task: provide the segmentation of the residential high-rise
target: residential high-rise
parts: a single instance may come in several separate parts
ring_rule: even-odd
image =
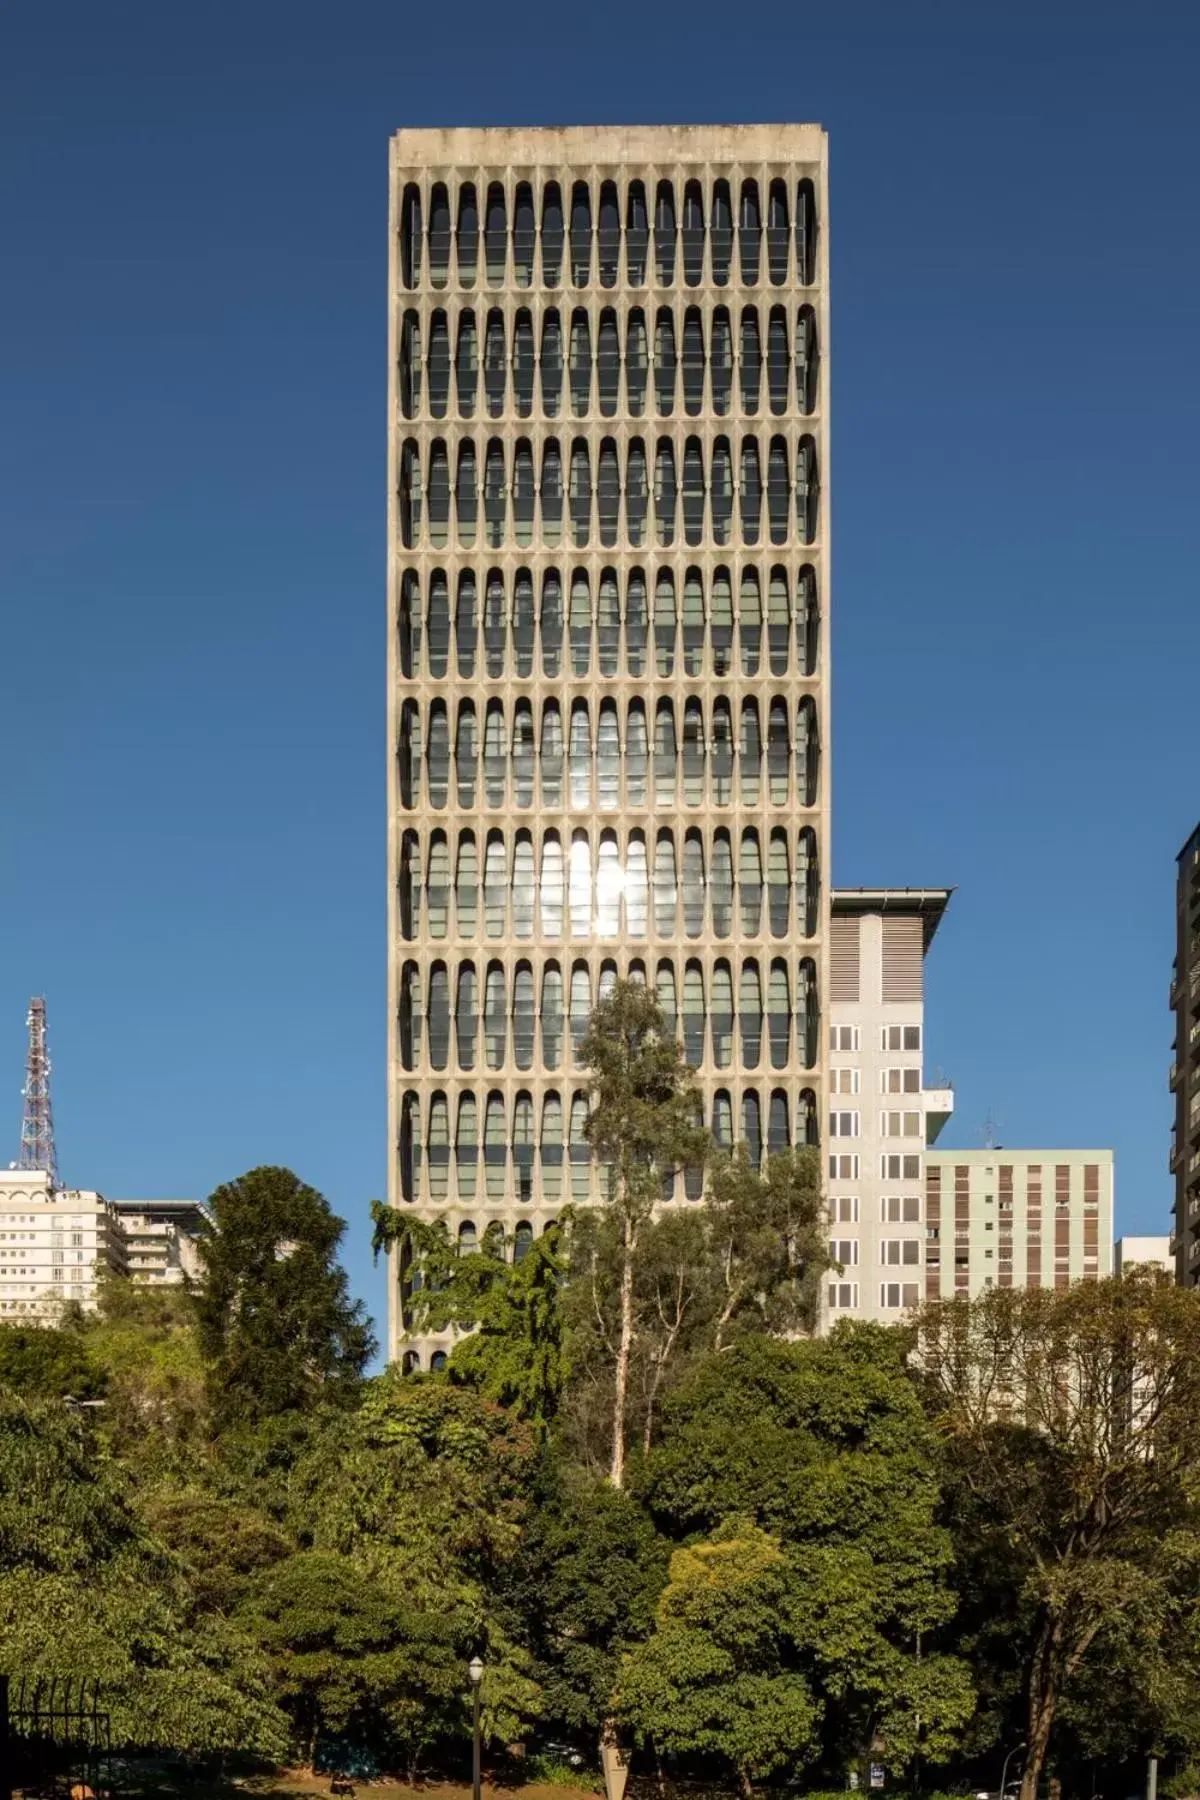
[[[946,1080],[927,1086],[924,1068],[924,959],[949,901],[952,889],[838,888],[832,897],[829,997],[829,1091],[826,1164],[831,1256],[837,1265],[826,1281],[822,1322],[828,1327],[842,1317],[896,1322],[920,1298],[925,1248],[923,1180],[925,1154],[953,1111],[953,1092]]]
[[[197,1249],[197,1239],[212,1220],[207,1205],[200,1200],[116,1200],[109,1203],[119,1220],[127,1245],[128,1272],[132,1280],[143,1285],[180,1285],[186,1280],[199,1280],[203,1272]]]
[[[95,1309],[100,1274],[128,1274],[127,1244],[114,1208],[94,1191],[54,1188],[49,1170],[0,1170],[0,1320],[33,1324],[56,1322],[66,1304],[75,1304],[88,1311]]]
[[[1169,1082],[1175,1098],[1175,1119],[1169,1169],[1175,1179],[1174,1227],[1172,1237],[1177,1282],[1186,1285],[1200,1285],[1200,828],[1198,824],[1177,857],[1176,908],[1176,951],[1170,1003],[1175,1015],[1174,1053]]]
[[[1065,1287],[1078,1280],[1095,1280],[1113,1273],[1113,1151],[997,1148],[931,1151],[926,1158],[925,1187],[926,1248],[924,1299],[976,1295],[986,1287]]]
[[[707,1119],[719,1140],[766,1149],[816,1141],[824,1106],[822,1004],[828,884],[828,499],[827,139],[817,126],[402,130],[391,142],[389,613],[389,1114],[392,1203],[444,1221],[464,1248],[499,1221],[518,1257],[565,1203],[594,1196],[585,1138],[586,1080],[576,1053],[591,1005],[618,975],[653,982],[699,1073]],[[448,1339],[414,1340],[404,1322],[405,1270],[392,1270],[389,1350],[422,1367],[443,1358]]]

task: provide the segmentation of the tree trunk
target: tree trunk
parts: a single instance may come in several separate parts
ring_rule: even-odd
[[[1021,1779],[1020,1800],[1037,1800],[1038,1785],[1045,1764],[1058,1698],[1055,1664],[1061,1638],[1061,1622],[1048,1617],[1042,1627],[1030,1669],[1028,1693],[1026,1756]]]
[[[753,1785],[749,1774],[743,1766],[739,1765],[737,1769],[737,1775],[739,1790],[743,1800],[751,1800],[754,1793]]]
[[[623,1485],[628,1380],[634,1332],[633,1290],[635,1233],[633,1220],[627,1210],[623,1225],[623,1255],[620,1292],[620,1329],[615,1369],[610,1478],[611,1484],[618,1489]]]

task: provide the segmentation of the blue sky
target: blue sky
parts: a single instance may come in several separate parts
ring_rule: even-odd
[[[710,0],[581,8],[347,4],[14,0],[0,42],[0,1105],[0,1158],[16,1154],[27,995],[48,993],[61,1161],[68,1179],[115,1195],[198,1194],[255,1162],[285,1161],[321,1187],[351,1224],[346,1253],[355,1287],[382,1318],[383,1285],[367,1251],[366,1202],[385,1188],[384,520],[387,136],[400,124],[814,119],[832,132],[834,873],[840,883],[955,884],[958,890],[928,965],[928,1059],[955,1079],[959,1110],[943,1142],[976,1147],[989,1112],[1009,1144],[1115,1146],[1119,1229],[1166,1229],[1173,855],[1200,815],[1195,695],[1200,632],[1194,521],[1199,13],[1176,3],[781,4],[729,11]]]

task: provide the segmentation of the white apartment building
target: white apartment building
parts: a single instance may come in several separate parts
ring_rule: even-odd
[[[1157,1235],[1126,1235],[1117,1240],[1114,1249],[1113,1273],[1120,1276],[1135,1267],[1145,1267],[1164,1272],[1174,1278],[1177,1264],[1171,1250],[1171,1237],[1167,1234]]]
[[[1066,1287],[1079,1280],[1095,1280],[1112,1274],[1114,1161],[1112,1150],[993,1147],[976,1150],[936,1150],[926,1156],[925,1221],[925,1298],[975,1297],[988,1287]]]
[[[196,1242],[210,1219],[207,1207],[197,1200],[116,1200],[110,1203],[118,1218],[126,1241],[129,1278],[142,1285],[177,1285],[200,1278],[201,1269]]]
[[[952,889],[835,889],[831,898],[829,1008],[829,1098],[827,1124],[827,1185],[831,1255],[838,1267],[826,1281],[823,1321],[826,1329],[841,1317],[896,1322],[925,1297],[924,1163],[927,1147],[934,1142],[953,1109],[953,1093],[948,1084],[928,1087],[924,1071],[923,961],[950,898]]]
[[[115,1209],[94,1191],[52,1190],[49,1175],[45,1171],[0,1170],[0,1322],[53,1322],[65,1304],[76,1303],[88,1311],[96,1306],[98,1274],[102,1271],[127,1273],[126,1242]]]

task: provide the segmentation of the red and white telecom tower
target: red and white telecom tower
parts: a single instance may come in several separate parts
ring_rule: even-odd
[[[46,1003],[44,996],[36,996],[31,999],[27,1017],[28,1043],[25,1086],[22,1091],[24,1102],[20,1149],[17,1167],[22,1170],[40,1170],[49,1173],[52,1191],[59,1187],[50,1086],[51,1065],[47,1048]]]

